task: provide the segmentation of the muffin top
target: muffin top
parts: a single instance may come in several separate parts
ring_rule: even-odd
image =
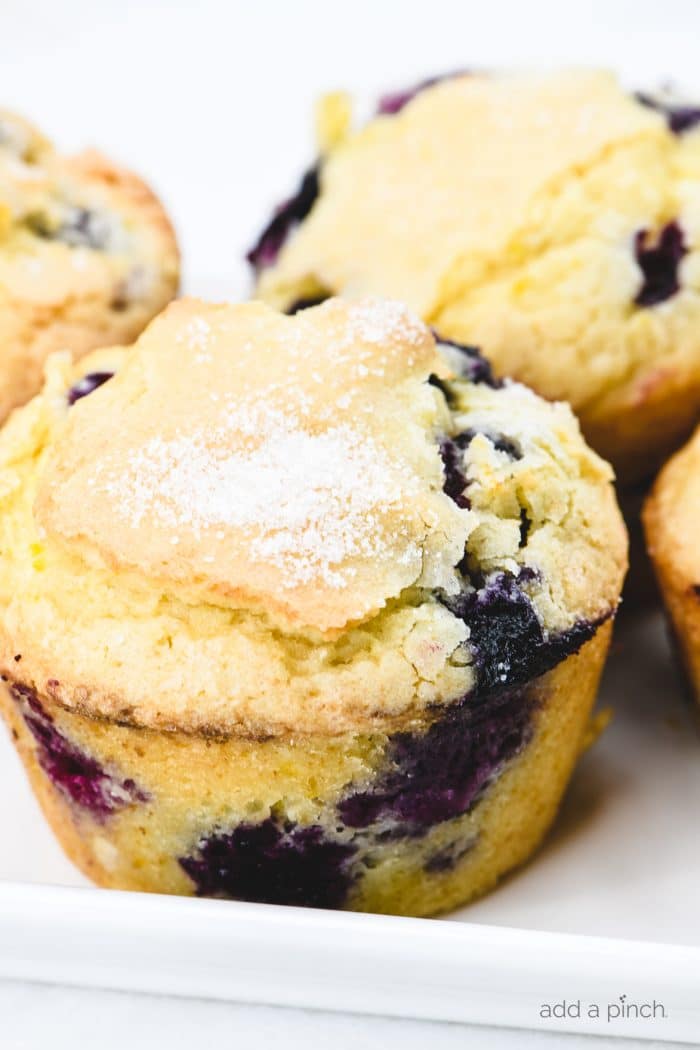
[[[641,435],[628,436],[611,425],[617,414],[691,387],[696,398],[700,379],[700,110],[625,92],[612,75],[600,70],[540,74],[452,75],[382,101],[378,115],[359,131],[349,129],[347,100],[332,95],[320,113],[322,160],[305,178],[298,193],[274,218],[249,256],[258,271],[258,295],[282,308],[326,294],[381,294],[403,299],[444,337],[477,343],[501,375],[513,375],[549,398],[564,398],[573,405],[594,445],[632,473],[651,469],[643,453],[632,463]]]
[[[0,110],[0,332],[4,349],[0,366],[0,419],[40,387],[43,362],[49,352],[68,348],[77,353],[134,336],[172,296],[177,288],[179,261],[173,231],[159,202],[137,177],[118,168],[94,150],[70,157],[62,156],[29,123],[14,115]]]
[[[151,323],[131,351],[101,351],[73,366],[65,355],[52,358],[43,393],[9,420],[0,438],[0,666],[69,707],[133,723],[216,733],[342,732],[389,719],[399,722],[476,690],[510,687],[542,672],[579,646],[616,607],[625,559],[625,535],[613,496],[610,469],[586,447],[568,407],[545,403],[519,384],[497,384],[475,350],[452,345],[439,355],[432,332],[397,302],[333,300],[288,318],[257,302],[230,307],[182,299]]]

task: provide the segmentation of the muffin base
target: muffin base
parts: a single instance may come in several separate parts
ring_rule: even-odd
[[[658,477],[644,507],[643,520],[648,550],[664,604],[673,640],[695,698],[700,706],[700,562],[695,541],[696,512],[700,507],[700,439],[697,435],[667,464]]]
[[[144,799],[107,815],[87,815],[53,784],[40,765],[37,743],[8,688],[0,689],[0,704],[38,800],[67,856],[96,884],[112,888],[191,895],[197,890],[179,861],[196,839],[199,824],[227,826],[216,814],[230,789],[226,774],[212,784],[210,773],[227,748],[229,773],[233,766],[243,797],[253,798],[256,779],[261,793],[272,792],[259,803],[264,819],[269,813],[269,799],[299,793],[337,795],[352,774],[377,762],[377,740],[363,738],[320,741],[310,749],[297,742],[234,740],[217,741],[95,722],[78,715],[67,715],[85,738],[100,742],[100,755],[119,756],[119,767],[129,773],[140,760],[146,773]],[[504,874],[524,862],[538,846],[553,819],[581,746],[613,626],[606,622],[579,652],[527,687],[535,701],[532,738],[489,785],[464,815],[436,824],[422,835],[383,842],[374,852],[377,863],[364,868],[341,906],[354,910],[422,916],[446,911],[480,896],[494,886]],[[297,803],[296,820],[314,822],[312,801]],[[438,858],[445,853],[445,864],[426,862],[426,857]],[[261,748],[268,749],[260,761]]]

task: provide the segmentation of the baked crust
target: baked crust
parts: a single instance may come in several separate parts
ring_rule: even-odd
[[[480,645],[500,658],[488,630],[491,605],[502,615],[522,617],[513,629],[529,631],[524,653],[563,645],[532,669],[539,674],[580,644],[616,607],[626,564],[626,538],[607,466],[586,448],[568,407],[548,404],[517,384],[498,386],[448,376],[427,330],[394,304],[334,301],[289,319],[258,303],[218,308],[187,299],[170,307],[129,352],[105,349],[74,366],[65,358],[52,359],[44,393],[8,422],[0,441],[0,668],[70,710],[121,723],[220,736],[237,734],[256,739],[292,733],[335,734],[406,723],[481,686]],[[118,376],[69,408],[67,393],[82,376],[116,370]],[[447,494],[445,458],[469,499]],[[273,412],[276,426],[251,433],[248,423]],[[171,439],[187,453],[183,463],[162,452]],[[200,481],[214,465],[215,497]],[[281,454],[269,440],[282,424]],[[303,448],[301,465],[285,456]],[[428,381],[438,367],[444,379]]]
[[[285,310],[304,297],[347,293],[392,295],[408,303],[444,337],[479,344],[499,375],[513,376],[549,398],[570,401],[592,446],[613,463],[622,483],[647,478],[686,437],[700,414],[700,263],[697,216],[700,199],[700,121],[680,129],[662,103],[627,94],[609,72],[580,70],[543,74],[456,75],[430,82],[358,130],[349,128],[347,99],[332,95],[321,109],[322,155],[317,175],[319,195],[289,219],[289,238],[251,255],[259,263],[257,294]]]
[[[643,519],[648,549],[680,654],[694,692],[700,703],[700,553],[696,539],[697,524],[700,513],[700,430],[666,465],[657,479],[644,507]]]
[[[14,407],[23,403],[40,388],[44,362],[50,353],[69,349],[77,357],[97,347],[133,340],[148,322],[176,293],[179,277],[179,256],[174,232],[163,207],[144,181],[92,149],[71,157],[61,155],[28,123],[6,112],[0,114],[0,176],[3,182],[0,203],[0,339],[3,349],[0,358],[0,420]]]

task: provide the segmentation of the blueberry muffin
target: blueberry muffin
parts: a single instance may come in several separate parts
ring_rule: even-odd
[[[140,180],[93,151],[70,157],[60,156],[36,130],[16,116],[0,110],[0,420],[40,389],[44,361],[50,353],[68,348],[77,356],[100,346],[133,341],[151,318],[171,299],[177,288],[179,263],[173,231],[159,202]]]
[[[249,256],[258,274],[257,295],[287,311],[336,293],[389,295],[405,301],[445,338],[479,344],[499,375],[515,376],[548,398],[569,400],[591,445],[614,464],[622,482],[645,479],[689,433],[700,413],[700,108],[624,92],[609,73],[579,71],[546,74],[488,75],[452,74],[382,100],[377,115],[361,130],[350,130],[347,98],[329,97],[320,114],[321,160],[306,174],[296,195],[278,210]]]
[[[669,461],[659,475],[646,502],[643,514],[647,545],[677,647],[692,687],[700,704],[700,557],[697,540],[700,509],[700,429],[685,446]]]
[[[103,350],[75,365],[63,356],[51,358],[44,392],[9,420],[0,439],[0,666],[5,679],[3,710],[40,801],[67,852],[95,881],[108,886],[292,904],[423,914],[444,910],[483,892],[533,851],[552,819],[581,744],[603,662],[625,567],[626,541],[607,466],[586,448],[569,408],[544,402],[520,384],[495,382],[485,361],[470,347],[446,346],[440,358],[431,331],[397,303],[333,300],[289,318],[260,303],[229,306],[177,301],[149,326],[132,351]]]

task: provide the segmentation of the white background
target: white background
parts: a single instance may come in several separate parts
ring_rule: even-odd
[[[182,241],[186,291],[223,299],[246,295],[249,285],[242,256],[275,201],[294,187],[299,173],[313,156],[312,105],[321,89],[347,88],[363,95],[408,84],[433,72],[455,68],[518,65],[596,64],[617,67],[631,85],[654,84],[665,78],[700,87],[700,0],[649,0],[566,3],[531,0],[431,0],[324,2],[301,0],[216,3],[212,1],[136,3],[126,0],[27,2],[0,0],[0,104],[29,115],[63,148],[96,145],[146,176],[167,202]],[[455,1047],[561,1046],[565,1037],[480,1032],[469,1039],[466,1028],[278,1010],[31,987],[0,983],[0,1046],[7,1049],[79,1046],[98,1041],[102,1050],[124,1046],[264,1046],[283,1040],[290,1047],[332,1041],[335,1046]],[[632,750],[618,766],[614,748],[627,746],[618,731],[603,751],[603,785],[615,791],[620,818],[629,822],[665,819],[648,795],[646,815],[635,804]],[[566,865],[557,867],[561,842],[542,859],[552,874],[552,899],[566,899]],[[501,898],[501,921],[513,921],[520,904],[510,885]],[[684,900],[671,892],[666,901],[682,940]],[[620,866],[603,858],[597,869],[613,879]],[[690,784],[687,765],[676,772],[679,792]],[[488,921],[496,921],[494,899],[481,906]],[[584,924],[596,923],[595,899],[581,903],[591,911]],[[534,865],[521,880],[533,882],[533,902],[538,868]],[[573,800],[586,802],[586,784],[579,783]],[[686,761],[694,745],[685,740],[682,748]],[[547,926],[547,907],[541,907],[540,926]],[[675,747],[667,736],[663,743],[671,757]],[[589,1043],[570,1036],[567,1047]],[[654,764],[652,748],[642,758]]]

